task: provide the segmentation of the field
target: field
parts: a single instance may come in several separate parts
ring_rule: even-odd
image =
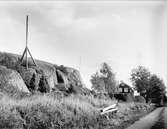
[[[109,120],[105,116],[100,115],[100,109],[101,109],[116,102],[115,100],[105,99],[107,98],[100,99],[89,96],[73,95],[66,97],[62,97],[56,94],[40,94],[27,97],[19,98],[15,99],[7,96],[1,93],[0,104],[0,128],[3,129],[61,129],[109,129],[107,128],[114,129],[122,129],[126,127],[142,116],[154,109],[147,104],[135,103],[119,103],[119,112],[116,114],[109,114]]]

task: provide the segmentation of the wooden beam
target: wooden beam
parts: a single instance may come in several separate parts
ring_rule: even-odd
[[[28,14],[26,17],[26,48],[28,45]]]
[[[25,58],[26,63],[25,61],[26,69],[28,69],[28,54],[29,54],[35,66],[37,66],[34,59],[33,58],[31,54],[29,49],[28,48],[28,14],[26,17],[26,46],[20,61],[22,65],[24,58]]]
[[[32,60],[35,65],[36,66],[37,66],[34,59],[33,58],[28,48],[27,49],[29,54]]]
[[[22,62],[24,58],[24,56],[26,52],[26,47],[25,49],[20,60]]]

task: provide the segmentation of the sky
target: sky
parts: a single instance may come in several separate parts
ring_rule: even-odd
[[[136,2],[128,1],[85,1],[87,2],[77,1],[68,1],[60,2],[62,1],[52,2],[54,1],[46,2],[39,1],[33,2],[20,2],[16,1],[10,2],[0,2],[0,52],[8,52],[18,54],[22,54],[25,46],[25,21],[26,15],[29,15],[29,29],[28,46],[34,58],[50,62],[59,65],[69,66],[79,70],[86,86],[90,88],[91,86],[90,79],[92,74],[94,74],[100,67],[103,62],[107,62],[116,74],[116,80],[122,80],[130,84],[130,76],[131,70],[139,65],[143,65],[153,73],[158,74],[166,83],[167,77],[167,9],[167,2],[163,1],[134,1]]]

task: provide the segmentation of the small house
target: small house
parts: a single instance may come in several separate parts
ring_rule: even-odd
[[[134,93],[133,89],[131,88],[133,87],[131,87],[125,83],[123,82],[122,82],[118,85],[117,90],[117,91],[114,96],[118,101],[120,100],[128,102],[133,101]]]
[[[122,94],[127,93],[133,93],[133,90],[130,86],[123,82],[122,81],[119,85],[118,90],[119,93],[124,93]]]

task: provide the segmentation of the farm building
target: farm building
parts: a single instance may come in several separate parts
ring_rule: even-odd
[[[122,81],[119,85],[118,89],[118,93],[133,93],[134,92],[132,88],[130,86],[123,82]]]
[[[118,87],[114,96],[117,100],[128,101],[133,101],[134,94],[134,90],[131,88],[133,87],[131,87],[127,84],[123,82],[121,82],[118,86]]]

